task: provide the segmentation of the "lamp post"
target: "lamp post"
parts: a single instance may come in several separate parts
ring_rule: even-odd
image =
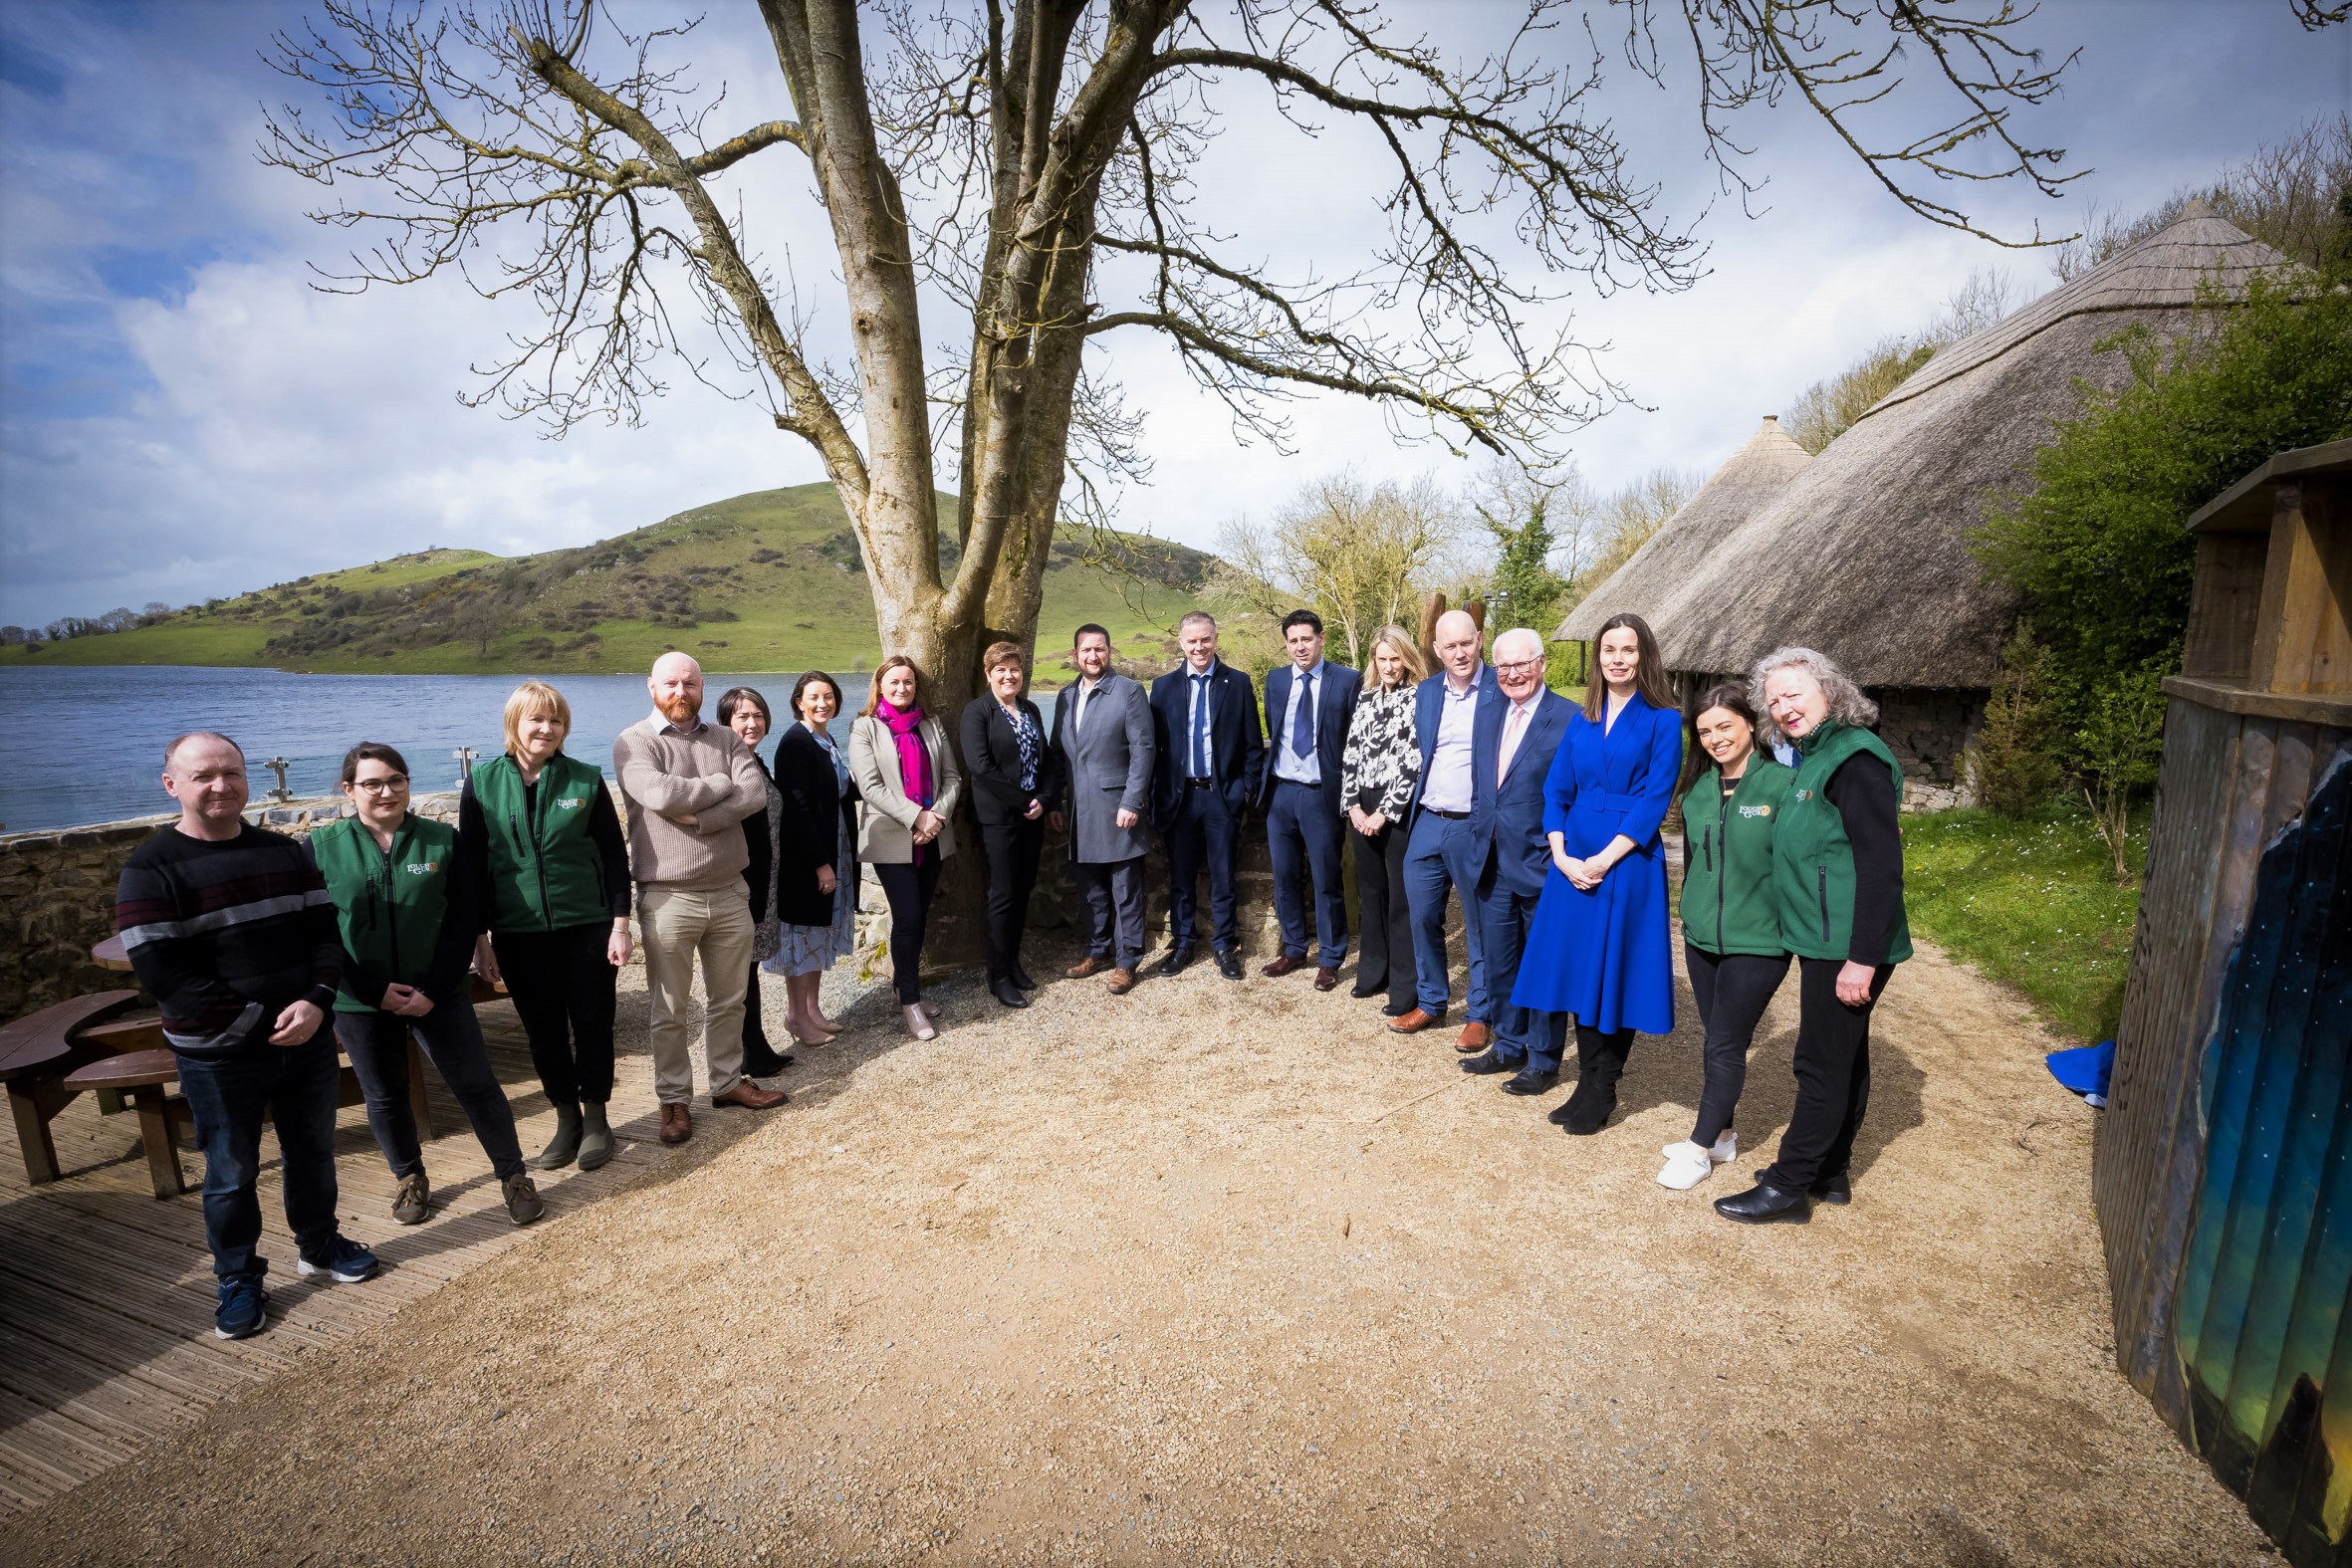
[[[281,756],[269,760],[262,765],[272,770],[276,779],[276,784],[267,794],[268,798],[281,803],[293,801],[294,794],[287,784],[287,772],[291,764]]]

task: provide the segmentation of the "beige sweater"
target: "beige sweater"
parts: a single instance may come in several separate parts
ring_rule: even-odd
[[[766,784],[755,757],[730,728],[706,722],[682,732],[656,713],[621,732],[613,747],[614,772],[624,798],[631,877],[641,886],[656,885],[703,892],[742,886],[749,850],[740,823],[767,805]],[[691,827],[673,819],[687,814],[695,818]]]

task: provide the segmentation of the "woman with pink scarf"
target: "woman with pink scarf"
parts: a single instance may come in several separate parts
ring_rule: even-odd
[[[873,868],[891,909],[889,949],[897,998],[910,1035],[922,1041],[936,1037],[936,1010],[921,1001],[919,974],[922,942],[943,859],[955,852],[953,818],[964,781],[942,726],[919,706],[919,671],[908,657],[892,654],[877,668],[867,705],[852,724],[847,762],[863,803],[857,859]]]

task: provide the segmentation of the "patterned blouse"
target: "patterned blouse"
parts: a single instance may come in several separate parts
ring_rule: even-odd
[[[1342,803],[1381,813],[1391,822],[1401,822],[1419,777],[1420,759],[1415,720],[1417,689],[1411,682],[1383,691],[1367,685],[1356,706],[1343,753]]]

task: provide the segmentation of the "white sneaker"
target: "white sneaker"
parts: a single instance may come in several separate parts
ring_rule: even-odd
[[[1710,1160],[1718,1164],[1729,1163],[1737,1158],[1737,1136],[1735,1130],[1727,1130],[1707,1152]],[[1660,1155],[1671,1158],[1680,1150],[1697,1147],[1692,1142],[1685,1140],[1661,1146]]]
[[[1658,1184],[1672,1190],[1685,1191],[1696,1186],[1710,1175],[1714,1164],[1710,1157],[1710,1151],[1687,1141],[1669,1147],[1666,1152],[1666,1163],[1656,1177]]]

